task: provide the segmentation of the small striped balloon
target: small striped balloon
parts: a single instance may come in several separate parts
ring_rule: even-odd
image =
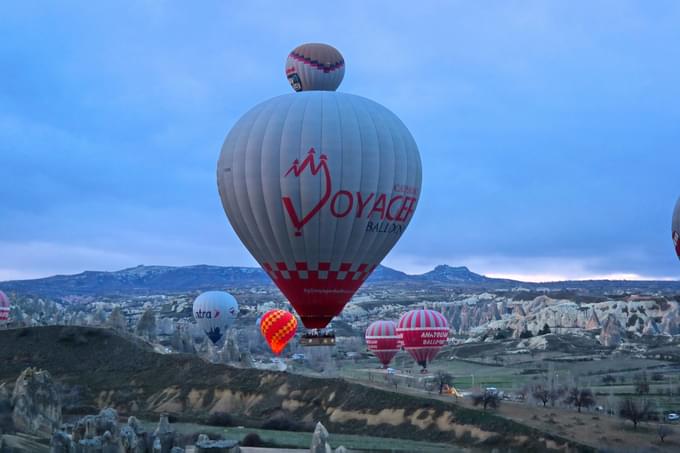
[[[344,76],[345,66],[344,59],[338,50],[328,44],[308,43],[296,47],[288,56],[285,67],[286,75],[292,88],[296,91],[336,91]]]
[[[9,320],[10,302],[8,298],[4,292],[0,291],[0,324],[6,324]]]
[[[410,311],[401,316],[397,326],[397,331],[402,337],[404,348],[416,361],[420,365],[425,369],[428,363],[434,359],[442,346],[446,344],[449,330],[448,323],[443,315],[437,311],[426,309],[419,309]]]
[[[366,331],[365,336],[367,346],[369,351],[373,353],[386,368],[392,359],[402,347],[401,336],[396,333],[396,323],[392,321],[385,321],[379,320],[370,324]]]
[[[279,355],[291,339],[295,336],[297,329],[297,320],[290,312],[279,309],[274,309],[267,312],[261,317],[260,328],[263,336],[269,345],[275,355]]]

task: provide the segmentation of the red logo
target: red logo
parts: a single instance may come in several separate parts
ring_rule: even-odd
[[[315,161],[315,151],[313,147],[308,152],[307,157],[300,163],[298,159],[294,161],[289,170],[285,173],[284,177],[288,176],[292,173],[299,178],[302,173],[308,168],[312,175],[316,176],[319,172],[323,170],[323,176],[325,180],[325,190],[323,195],[319,201],[307,214],[298,216],[292,201],[289,197],[285,196],[281,198],[292,222],[296,229],[295,236],[301,236],[301,230],[306,223],[317,214],[328,201],[331,195],[331,178],[327,163],[327,156],[323,154],[320,155],[318,165]]]
[[[306,158],[301,162],[296,158],[283,177],[291,176],[298,178],[307,170],[312,176],[317,176],[320,172],[324,187],[321,197],[309,212],[297,212],[291,198],[287,196],[282,196],[282,201],[286,211],[295,229],[295,236],[301,236],[303,227],[328,204],[331,216],[339,219],[350,217],[367,219],[366,231],[374,233],[393,233],[400,234],[403,230],[403,225],[408,221],[415,209],[419,191],[418,187],[399,184],[394,184],[391,193],[352,191],[341,189],[332,194],[332,187],[331,176],[328,165],[328,158],[325,154],[321,154],[317,162],[315,148],[310,148]]]

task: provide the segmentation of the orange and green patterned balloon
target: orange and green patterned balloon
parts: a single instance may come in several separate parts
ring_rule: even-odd
[[[278,356],[282,351],[290,340],[294,337],[297,330],[297,319],[290,312],[279,309],[273,309],[264,314],[261,318],[260,327],[262,334],[265,339],[276,356]]]

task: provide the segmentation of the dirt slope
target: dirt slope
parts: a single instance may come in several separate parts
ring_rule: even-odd
[[[141,414],[164,411],[176,414],[182,419],[200,421],[213,412],[229,412],[242,424],[257,426],[277,415],[298,421],[307,430],[317,421],[322,421],[331,432],[396,437],[429,441],[516,447],[518,451],[545,451],[549,448],[574,451],[587,449],[510,420],[444,402],[384,391],[336,379],[319,379],[290,374],[247,369],[239,369],[207,363],[192,355],[163,355],[155,353],[142,342],[120,336],[108,330],[77,327],[42,327],[0,331],[0,381],[13,381],[25,367],[34,366],[46,369],[63,385],[66,396],[65,407],[75,413],[82,406],[113,406],[124,414]]]

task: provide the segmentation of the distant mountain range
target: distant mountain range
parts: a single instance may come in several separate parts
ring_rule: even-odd
[[[73,275],[61,275],[38,279],[0,282],[0,290],[52,297],[99,295],[140,295],[187,292],[242,286],[251,287],[273,285],[270,279],[260,268],[242,267],[227,267],[203,265],[181,267],[161,266],[139,266],[112,272],[88,271]],[[512,280],[491,278],[475,273],[463,266],[455,267],[440,265],[425,274],[412,275],[384,266],[379,266],[365,283],[367,287],[415,288],[449,288],[455,290],[516,290],[520,289],[537,290],[565,290],[599,294],[611,292],[680,293],[680,281],[617,281],[603,280],[532,283]]]

